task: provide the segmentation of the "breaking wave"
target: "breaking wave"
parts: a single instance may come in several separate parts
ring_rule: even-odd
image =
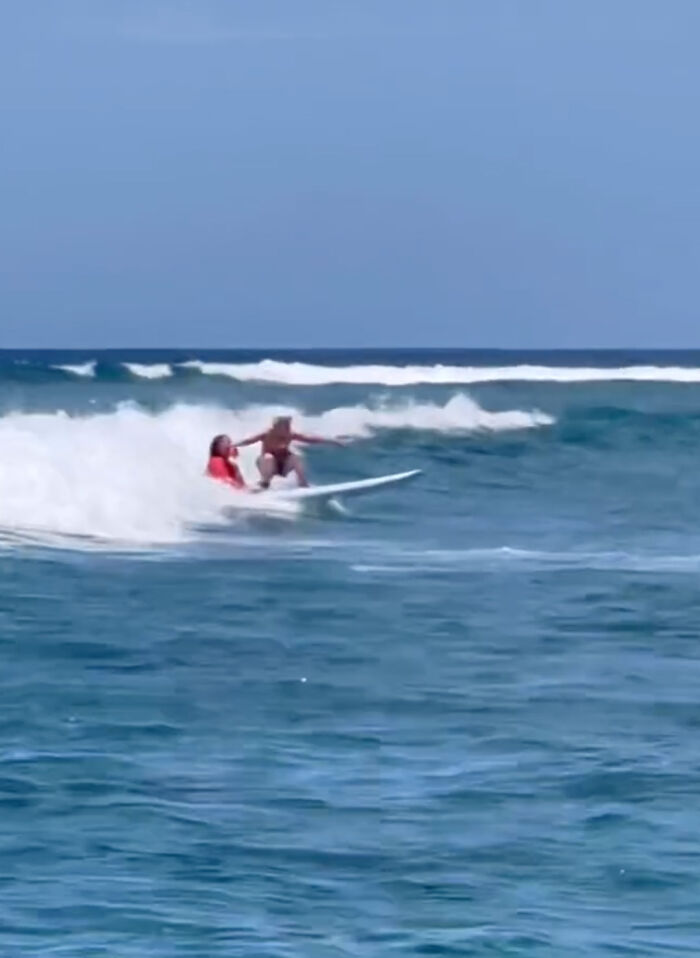
[[[71,364],[61,365],[54,365],[51,368],[82,378],[94,378],[96,374],[97,361],[93,360],[82,364],[70,365]]]
[[[221,363],[195,360],[179,364],[182,368],[195,370],[205,375],[225,377],[244,382],[264,382],[300,386],[316,386],[336,384],[377,385],[389,387],[402,387],[421,384],[444,385],[466,385],[493,382],[537,382],[570,383],[627,381],[658,382],[700,383],[700,368],[690,367],[631,366],[614,368],[594,367],[565,367],[534,365],[490,366],[409,365],[405,366],[383,365],[356,365],[341,367],[266,359],[256,363]]]
[[[515,410],[490,413],[465,395],[453,396],[445,405],[412,402],[375,408],[359,406],[333,408],[312,416],[299,410],[259,405],[236,410],[210,406],[180,404],[156,413],[126,402],[111,412],[72,416],[64,412],[42,413],[14,412],[0,417],[0,443],[4,451],[0,463],[0,538],[24,536],[81,536],[121,543],[148,544],[181,542],[196,537],[199,525],[224,522],[223,509],[232,503],[230,491],[202,477],[208,442],[214,434],[225,431],[238,440],[261,430],[275,414],[284,411],[294,415],[298,428],[324,435],[344,435],[351,440],[366,438],[383,430],[413,429],[443,433],[529,429],[553,422],[544,413]],[[241,467],[250,480],[255,476],[255,450],[249,446],[241,451]]]
[[[54,364],[51,368],[73,377],[86,379],[99,378],[116,368],[136,379],[161,380],[179,376],[195,375],[233,380],[242,383],[255,383],[294,387],[314,387],[338,385],[376,386],[398,388],[421,385],[463,386],[493,383],[546,383],[563,384],[620,382],[700,384],[700,367],[636,365],[613,367],[583,366],[558,366],[525,364],[494,366],[464,365],[401,365],[363,364],[340,366],[266,359],[247,363],[213,362],[197,359],[178,362],[112,362],[102,359],[73,364]]]
[[[168,378],[173,375],[173,370],[171,365],[166,363],[148,364],[132,363],[123,363],[124,368],[134,376],[138,378],[151,379],[159,379]]]

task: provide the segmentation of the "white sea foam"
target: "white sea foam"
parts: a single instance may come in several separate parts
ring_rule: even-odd
[[[405,365],[355,365],[338,367],[297,362],[286,362],[267,359],[254,363],[218,363],[195,360],[179,364],[183,368],[197,370],[205,375],[233,378],[239,381],[264,382],[298,386],[317,386],[335,384],[379,385],[389,387],[402,387],[421,384],[448,385],[464,385],[495,382],[540,382],[563,383],[606,382],[622,381],[700,383],[700,368],[669,366],[630,366],[614,368],[596,367],[566,367],[534,365],[495,366]]]
[[[128,370],[132,375],[138,378],[149,379],[161,379],[171,377],[173,373],[172,367],[168,364],[163,363],[151,364],[127,363],[123,363],[124,368]]]
[[[497,432],[513,430],[529,429],[553,424],[554,420],[548,414],[535,410],[530,411],[518,410],[492,411],[486,410],[466,394],[456,394],[443,404],[413,400],[370,407],[363,405],[331,409],[315,418],[319,427],[329,434],[362,438],[381,430],[411,430],[444,433],[487,431]]]
[[[441,433],[532,428],[553,421],[542,413],[521,411],[488,412],[466,396],[457,395],[443,405],[413,402],[373,409],[363,406],[333,408],[317,415],[305,415],[297,410],[258,405],[235,411],[211,406],[178,405],[154,414],[132,404],[123,404],[113,412],[73,417],[61,412],[46,414],[10,413],[0,418],[0,541],[48,541],[64,536],[83,536],[114,543],[140,545],[182,542],[197,536],[200,526],[225,523],[224,508],[232,506],[254,510],[268,508],[256,496],[234,498],[231,490],[203,478],[208,443],[214,434],[225,431],[238,440],[262,430],[274,415],[284,411],[294,415],[297,428],[329,436],[341,434],[357,440],[384,429],[414,429]],[[241,449],[241,467],[249,479],[255,478],[255,447]],[[289,502],[287,512],[296,513],[296,505]]]
[[[65,372],[79,377],[88,378],[92,378],[95,376],[97,363],[93,360],[82,364],[72,365],[54,365],[51,368]]]

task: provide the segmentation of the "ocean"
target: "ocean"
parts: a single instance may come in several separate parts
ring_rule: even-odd
[[[0,957],[372,958],[379,956],[488,956],[546,958],[700,954],[700,654],[700,352],[244,351],[0,352]],[[344,448],[314,447],[305,451],[313,482],[324,483],[421,468],[414,482],[346,503],[346,511],[270,510],[202,477],[209,440],[221,431],[241,440],[284,411],[301,429],[349,440]],[[241,453],[242,470],[253,478],[255,450]]]

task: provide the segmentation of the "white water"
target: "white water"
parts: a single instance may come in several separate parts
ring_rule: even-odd
[[[173,373],[172,367],[168,364],[164,363],[152,364],[124,363],[123,366],[134,376],[138,378],[151,379],[159,379],[171,377]]]
[[[324,412],[321,416],[298,420],[299,425],[306,423],[331,435],[365,438],[380,430],[391,429],[415,430],[448,433],[487,431],[495,432],[535,428],[552,424],[555,420],[551,416],[536,410],[531,411],[513,410],[493,412],[484,409],[467,395],[457,394],[443,404],[411,400],[374,407],[359,405],[348,407],[340,407]],[[295,413],[293,409],[288,409],[289,414]]]
[[[227,378],[242,382],[256,382],[295,386],[318,386],[338,384],[359,385],[376,385],[399,388],[414,385],[463,385],[504,382],[582,383],[599,382],[641,382],[700,383],[700,368],[669,366],[583,367],[564,367],[520,364],[512,366],[449,366],[440,364],[429,366],[357,365],[340,367],[266,359],[255,363],[225,363],[194,360],[172,365],[167,363],[122,363],[123,368],[136,378],[154,380],[172,377],[177,369],[194,370],[206,376]],[[59,365],[51,367],[81,378],[93,378],[96,373],[96,361],[76,365]]]
[[[50,367],[82,378],[92,378],[95,376],[97,363],[93,360],[83,364],[73,365],[57,365]]]
[[[196,360],[180,364],[182,368],[194,369],[206,375],[232,378],[239,381],[255,381],[300,386],[315,386],[335,384],[381,385],[388,387],[400,387],[422,384],[447,385],[464,385],[493,382],[517,382],[522,381],[564,383],[626,381],[700,383],[700,368],[643,366],[633,366],[613,368],[524,365],[494,367],[433,365],[425,366],[361,365],[338,367],[266,359],[260,362],[244,364],[226,363],[212,363]]]
[[[342,435],[359,440],[383,429],[415,429],[444,433],[531,428],[553,422],[543,413],[519,411],[487,412],[466,396],[457,395],[443,405],[414,402],[376,409],[360,406],[335,408],[310,417],[295,410],[258,406],[235,411],[209,406],[179,405],[155,414],[125,403],[114,412],[75,417],[60,412],[49,414],[12,413],[0,418],[0,539],[82,536],[114,543],[140,545],[183,542],[198,536],[197,526],[227,522],[222,511],[227,505],[256,510],[266,507],[254,497],[238,497],[230,490],[203,477],[208,443],[214,434],[227,431],[236,441],[262,430],[279,411],[294,414],[297,428],[327,436]],[[241,450],[241,467],[249,479],[255,478],[255,447]],[[397,463],[397,469],[419,463]]]

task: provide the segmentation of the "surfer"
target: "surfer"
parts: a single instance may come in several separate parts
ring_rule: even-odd
[[[236,444],[238,447],[262,443],[261,453],[257,460],[257,464],[261,477],[260,488],[267,489],[275,476],[289,476],[292,472],[296,474],[298,485],[304,487],[309,485],[305,470],[303,458],[291,450],[291,443],[295,441],[311,444],[331,444],[339,446],[345,445],[342,441],[298,433],[293,430],[291,416],[281,416],[274,419],[270,428],[266,431],[255,435]]]
[[[229,436],[221,434],[215,437],[211,442],[206,472],[208,476],[233,486],[238,489],[246,489],[246,484],[237,465],[234,460],[238,455],[238,451]]]

